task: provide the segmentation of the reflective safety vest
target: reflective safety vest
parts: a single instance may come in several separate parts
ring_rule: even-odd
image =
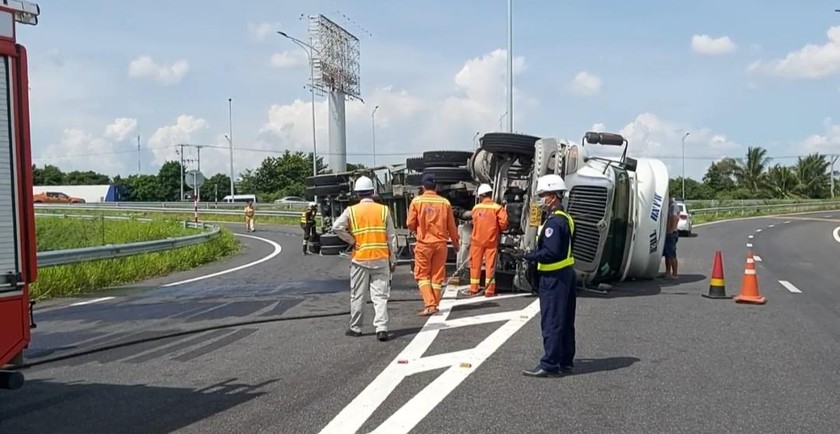
[[[387,224],[389,213],[388,207],[374,202],[363,202],[348,208],[350,216],[350,231],[356,241],[353,252],[352,258],[361,261],[369,261],[389,259],[390,255],[387,232]]]
[[[309,224],[314,223],[314,212],[313,214],[310,221],[310,212],[311,211],[307,210],[301,214],[300,223],[301,225],[305,225]]]
[[[561,210],[556,210],[552,214],[565,217],[568,221],[570,233],[567,256],[565,259],[551,263],[537,263],[537,271],[556,271],[574,265],[574,259],[572,255],[572,242],[571,237],[574,232],[574,223],[572,217],[563,211]],[[542,233],[543,225],[539,227],[538,237],[537,241],[539,242],[539,238]]]

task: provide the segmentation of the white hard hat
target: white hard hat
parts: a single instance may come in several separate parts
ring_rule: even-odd
[[[357,178],[355,182],[354,191],[356,192],[369,191],[374,191],[374,186],[372,180],[368,177],[362,176]]]
[[[477,195],[480,196],[488,193],[492,193],[493,189],[492,188],[489,184],[484,183],[479,186],[477,190]]]
[[[549,174],[543,176],[539,178],[537,184],[536,195],[540,195],[544,193],[551,192],[558,192],[566,190],[566,186],[564,181],[561,176],[554,174]]]
[[[317,206],[316,202],[309,202],[308,206],[312,207],[316,207]]]

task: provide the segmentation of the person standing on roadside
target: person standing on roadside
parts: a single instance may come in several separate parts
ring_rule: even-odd
[[[434,175],[427,174],[422,176],[423,194],[414,198],[410,204],[407,219],[407,226],[410,231],[415,233],[417,242],[414,249],[414,274],[424,302],[424,309],[419,312],[417,316],[431,316],[439,311],[438,307],[442,297],[442,288],[445,277],[445,269],[448,252],[447,241],[451,240],[454,246],[460,246],[460,241],[451,204],[447,199],[438,195],[436,191],[436,181]]]
[[[309,254],[307,243],[315,240],[316,232],[316,222],[317,206],[315,202],[311,202],[307,208],[302,214],[300,220],[300,225],[304,232],[302,247],[304,256]]]
[[[389,318],[387,308],[387,302],[389,298],[391,277],[396,265],[396,237],[394,224],[387,206],[374,202],[373,197],[375,189],[372,180],[364,175],[355,180],[354,190],[361,200],[358,204],[347,207],[333,225],[333,232],[353,248],[350,268],[351,304],[350,326],[345,335],[353,337],[362,336],[363,311],[365,303],[365,295],[369,294],[374,306],[375,315],[373,323],[378,341],[385,341],[389,340],[388,331]]]
[[[563,211],[561,201],[566,188],[565,182],[559,175],[549,174],[538,178],[536,193],[540,201],[540,205],[548,214],[547,219],[540,229],[537,241],[537,250],[521,255],[526,261],[536,262],[544,354],[537,368],[523,371],[523,375],[533,377],[556,377],[573,373],[575,345],[576,277],[572,252],[572,238],[574,234],[574,223],[572,217]]]
[[[472,229],[469,253],[470,269],[470,288],[461,292],[462,295],[473,296],[480,294],[480,284],[482,261],[485,269],[485,283],[484,294],[486,298],[496,296],[494,275],[500,236],[501,232],[508,228],[508,216],[504,207],[494,202],[492,198],[493,188],[488,184],[481,184],[476,192],[480,202],[472,208]]]
[[[253,202],[249,200],[246,205],[244,209],[245,219],[245,228],[246,232],[255,232],[255,225],[254,221],[255,213],[255,209],[253,205]]]
[[[671,197],[669,203],[666,228],[665,243],[663,251],[663,255],[665,259],[665,267],[666,269],[665,278],[672,279],[678,279],[678,274],[677,243],[679,238],[678,227],[680,212],[680,208],[675,199]]]

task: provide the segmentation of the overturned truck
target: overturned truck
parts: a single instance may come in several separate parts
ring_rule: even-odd
[[[481,136],[476,151],[427,151],[420,157],[406,159],[406,164],[333,175],[324,175],[311,179],[307,197],[316,198],[324,221],[320,243],[322,253],[331,254],[343,243],[330,233],[331,222],[347,206],[354,202],[351,192],[352,181],[362,174],[376,178],[378,200],[390,207],[398,230],[401,249],[398,256],[405,262],[412,263],[414,239],[405,226],[408,206],[418,192],[422,174],[434,173],[438,182],[438,193],[450,200],[456,220],[461,222],[461,246],[450,246],[449,264],[460,265],[467,259],[471,210],[476,201],[474,192],[479,183],[492,184],[494,201],[505,206],[511,224],[501,235],[495,275],[498,291],[532,291],[525,276],[527,264],[515,259],[514,253],[535,249],[538,229],[545,218],[534,194],[538,177],[551,173],[561,175],[569,188],[563,204],[576,223],[572,248],[579,282],[589,287],[596,287],[630,278],[654,278],[658,271],[664,244],[669,177],[666,166],[659,160],[627,157],[628,142],[619,134],[587,132],[578,144],[555,138],[541,138],[529,135],[494,132]],[[612,147],[616,152],[605,152],[600,155],[621,154],[616,157],[599,156],[597,150]],[[384,171],[384,177],[376,177],[376,169]]]

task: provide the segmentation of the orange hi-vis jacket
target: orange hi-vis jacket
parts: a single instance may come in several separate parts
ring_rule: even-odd
[[[450,202],[433,191],[427,191],[421,195],[414,198],[410,205],[407,220],[407,228],[416,234],[417,242],[423,244],[446,243],[450,238],[456,247],[460,242]]]
[[[351,259],[362,261],[389,260],[390,254],[387,232],[387,225],[389,214],[389,207],[373,202],[363,202],[349,207],[350,222],[349,229],[356,241]]]
[[[472,215],[473,225],[471,239],[471,245],[484,248],[498,248],[500,233],[508,228],[508,216],[504,207],[494,202],[489,198],[487,198],[480,203],[475,205],[472,210]]]

